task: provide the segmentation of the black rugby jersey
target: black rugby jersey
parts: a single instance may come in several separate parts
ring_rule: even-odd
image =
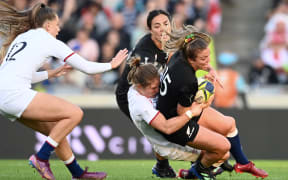
[[[161,81],[160,94],[158,100],[157,109],[162,113],[163,113],[166,119],[177,116],[177,103],[185,107],[191,106],[194,100],[195,95],[198,90],[198,84],[194,69],[191,66],[184,58],[181,52],[177,51],[171,58],[168,64],[168,66],[165,70],[163,76],[161,77]]]
[[[130,56],[137,56],[141,58],[140,62],[143,63],[152,63],[156,66],[159,71],[159,69],[163,69],[165,68],[168,57],[167,53],[161,50],[156,46],[151,38],[151,34],[150,33],[141,38],[133,50]],[[118,84],[116,90],[116,95],[117,101],[128,104],[127,94],[130,86],[127,79],[128,73],[129,73],[131,69],[129,66],[128,61],[127,64],[118,82]]]

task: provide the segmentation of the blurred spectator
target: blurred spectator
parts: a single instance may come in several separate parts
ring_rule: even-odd
[[[287,46],[288,40],[288,14],[275,14],[267,23],[265,26],[265,35],[260,45],[261,50],[262,49],[267,47],[268,45],[269,47],[269,43],[273,41],[278,41],[278,43],[283,40],[284,46]]]
[[[140,13],[144,8],[142,1],[130,0],[122,0],[125,2],[123,3],[118,4],[116,11],[117,12],[122,13],[124,17],[124,27],[125,31],[131,34],[135,27],[136,26],[136,22],[137,18]]]
[[[275,45],[270,47],[269,47],[262,50],[261,53],[261,58],[265,64],[272,67],[277,73],[278,79],[280,83],[287,83],[287,75],[288,57],[288,53],[287,48]]]
[[[135,47],[135,46],[139,39],[141,39],[147,32],[147,30],[146,21],[147,17],[143,15],[145,14],[140,14],[142,15],[138,16],[137,21],[137,25],[135,29],[133,31],[131,35],[131,40],[130,47]]]
[[[84,28],[80,28],[77,32],[76,37],[67,43],[70,48],[77,53],[87,60],[95,62],[98,61],[99,56],[100,52],[98,43],[93,38],[92,40],[89,36],[89,30],[88,30]],[[85,88],[85,82],[86,80],[89,76],[79,71],[73,70],[65,76],[65,82],[68,83],[78,86],[80,88]]]
[[[248,76],[248,82],[251,87],[258,87],[264,85],[277,84],[279,83],[276,71],[270,66],[265,64],[264,63],[260,57],[258,58],[256,58],[249,71]]]
[[[175,23],[175,26],[177,30],[179,30],[183,28],[183,24],[185,24],[184,20],[185,22],[185,16],[182,14],[174,14],[172,18],[174,23]]]
[[[76,38],[72,39],[67,43],[69,47],[83,57],[90,61],[94,61],[94,62],[98,60],[100,52],[99,51],[99,46],[97,42],[89,37],[89,30],[88,30],[84,28],[80,28],[77,33],[76,36]]]
[[[131,43],[130,36],[126,31],[124,28],[124,18],[122,14],[120,13],[115,13],[112,15],[111,22],[111,28],[103,34],[101,38],[100,39],[101,44],[106,43],[104,42],[109,41],[118,49],[122,49],[127,48],[129,51],[130,47],[130,41]],[[113,31],[117,32],[118,35],[117,35],[110,37],[113,32]],[[118,37],[115,37],[116,36]],[[109,38],[111,39],[108,39]],[[113,39],[114,38],[116,39]],[[117,41],[119,42],[116,42]]]
[[[221,25],[222,19],[222,11],[220,5],[219,0],[209,0],[208,10],[207,15],[207,32],[211,34],[216,34],[220,32]]]
[[[102,85],[107,86],[113,86],[117,81],[119,77],[119,69],[114,69],[114,70],[107,72],[102,73],[102,79],[101,77]],[[109,59],[112,59],[117,51],[116,50],[109,42],[105,43],[104,43],[102,47],[102,51],[101,62],[106,62],[111,60]]]
[[[95,39],[97,39],[102,36],[105,32],[109,30],[110,26],[110,22],[108,17],[102,8],[102,5],[96,2],[92,1],[90,1],[86,6],[86,7],[82,9],[82,13],[78,26],[80,27],[85,26],[85,27],[90,29],[92,34],[90,35]]]
[[[215,88],[215,92],[214,105],[215,107],[224,108],[231,108],[236,107],[243,106],[243,100],[241,104],[240,105],[240,101],[238,101],[239,94],[240,94],[244,95],[245,91],[246,91],[247,87],[246,83],[242,75],[235,70],[234,70],[232,66],[237,62],[238,58],[236,54],[228,52],[224,52],[219,55],[218,61],[219,60],[220,67],[217,71],[217,74],[220,81],[223,87],[221,87],[217,82]],[[244,98],[244,102],[246,102],[245,100]]]

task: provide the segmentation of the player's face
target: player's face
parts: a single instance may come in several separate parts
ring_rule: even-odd
[[[152,98],[156,96],[156,95],[159,91],[159,89],[160,79],[158,78],[156,78],[152,80],[150,84],[142,89],[142,92],[144,96],[148,98]]]
[[[171,32],[171,25],[169,20],[167,16],[162,14],[158,15],[159,16],[154,17],[151,23],[151,30],[150,30],[152,37],[152,39],[160,42],[162,41],[160,40],[165,41],[169,40],[169,37],[166,32]]]
[[[53,36],[56,37],[58,34],[60,30],[60,24],[58,16],[56,16],[56,18],[52,20],[48,20],[44,23],[43,27],[44,25],[44,29]]]
[[[202,70],[207,70],[209,68],[210,56],[210,50],[207,46],[207,48],[201,51],[199,51],[194,61],[190,61],[192,65],[195,70],[201,69]]]

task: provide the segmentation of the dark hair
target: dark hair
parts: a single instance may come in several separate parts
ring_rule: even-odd
[[[27,31],[30,29],[39,28],[37,27],[42,27],[45,21],[48,20],[52,20],[56,18],[57,14],[50,8],[44,4],[43,3],[39,3],[35,5],[30,9],[23,11],[18,11],[4,1],[0,1],[0,33],[4,38],[5,36],[5,40],[1,48],[0,57],[0,64],[6,54],[8,48],[12,42],[18,35]]]
[[[210,43],[208,43],[204,40],[200,38],[197,38],[196,40],[192,42],[187,44],[182,50],[183,54],[187,57],[185,58],[191,58],[189,59],[195,60],[195,57],[196,59],[198,53],[203,50],[207,48],[209,44]]]
[[[150,11],[147,17],[147,26],[150,30],[151,29],[151,25],[152,21],[154,18],[155,17],[161,14],[162,14],[168,17],[169,21],[171,21],[171,17],[169,13],[163,10],[159,9],[158,10],[154,10]]]
[[[132,84],[139,84],[143,87],[147,87],[151,82],[153,80],[156,78],[160,78],[160,76],[156,68],[153,64],[150,63],[146,64],[140,64],[140,58],[138,57],[132,57],[129,66],[130,64],[131,69],[127,77],[129,83]]]

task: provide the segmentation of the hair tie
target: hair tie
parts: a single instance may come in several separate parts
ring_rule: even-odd
[[[195,35],[192,33],[186,36],[184,41],[185,41],[186,44],[195,39]]]

